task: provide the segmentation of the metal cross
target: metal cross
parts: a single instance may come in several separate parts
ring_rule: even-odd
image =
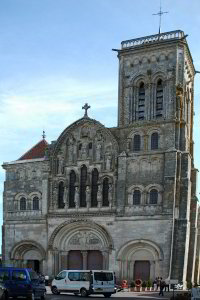
[[[46,135],[44,129],[43,131],[42,138],[45,139]]]
[[[87,104],[89,103],[85,103],[85,105],[81,108],[85,110],[84,117],[88,117],[87,112],[88,109],[92,107],[89,105]]]
[[[158,15],[159,17],[159,35],[161,32],[161,17],[164,13],[165,14],[169,12],[163,12],[161,9],[161,0],[160,1],[160,11],[156,14],[152,14],[154,15]]]

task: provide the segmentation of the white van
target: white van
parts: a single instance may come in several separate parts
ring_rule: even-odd
[[[103,294],[106,298],[111,296],[114,293],[116,293],[115,282],[115,275],[113,271],[99,270],[63,270],[58,274],[52,282],[51,286],[51,290],[53,294],[59,294],[62,292],[68,292],[73,293],[76,295],[80,294],[83,298],[91,294]]]

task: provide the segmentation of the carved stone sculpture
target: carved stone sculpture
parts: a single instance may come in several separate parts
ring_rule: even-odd
[[[102,160],[101,159],[102,146],[101,142],[98,142],[96,146],[96,160],[98,161]]]
[[[78,208],[79,206],[79,190],[77,186],[75,189],[75,197],[74,201],[75,203],[75,207]]]
[[[86,200],[87,208],[91,207],[90,206],[90,199],[91,193],[90,188],[88,185],[86,188]]]
[[[106,163],[105,161],[106,166],[106,170],[109,171],[111,170],[112,158],[111,154],[109,152],[106,156]]]
[[[74,143],[73,138],[69,138],[68,143],[68,162],[73,162],[74,160]]]
[[[101,207],[102,203],[102,190],[100,186],[99,185],[97,195],[97,199],[98,207]]]

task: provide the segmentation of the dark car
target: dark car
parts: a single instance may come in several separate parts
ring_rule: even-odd
[[[4,283],[0,281],[0,300],[6,300],[6,292],[5,283]]]
[[[42,300],[44,299],[46,294],[46,290],[44,280],[39,277],[36,272],[31,269],[25,268],[4,267],[0,267],[0,281],[2,284],[2,297],[5,297],[6,300],[10,297],[16,298],[19,297],[26,297],[27,300],[33,300],[37,298],[41,299]]]

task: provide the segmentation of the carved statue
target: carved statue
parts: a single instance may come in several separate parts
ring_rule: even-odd
[[[99,185],[97,195],[97,199],[98,207],[101,207],[102,201],[102,191],[100,186]]]
[[[69,138],[68,143],[68,162],[73,162],[74,160],[74,143],[73,138]]]
[[[113,195],[113,187],[111,183],[109,185],[109,189],[108,193],[109,191],[108,198],[109,203],[111,206]]]
[[[75,203],[75,207],[78,208],[79,206],[79,190],[77,186],[75,189],[75,197],[74,201]]]
[[[58,196],[57,187],[54,187],[53,192],[53,200],[52,198],[53,202],[52,200],[53,203],[52,204],[53,208],[57,208],[57,204]]]
[[[110,153],[109,153],[107,154],[106,155],[106,170],[109,171],[111,170],[112,157]]]
[[[86,201],[87,207],[90,207],[90,197],[91,195],[90,188],[88,185],[86,188]]]
[[[85,142],[82,143],[81,153],[81,157],[82,159],[86,159],[87,157],[87,143]]]
[[[63,174],[64,168],[64,158],[62,152],[58,157],[58,174]]]
[[[65,187],[64,190],[63,201],[64,199],[65,208],[69,207],[68,206],[68,187]]]
[[[96,160],[98,161],[102,160],[101,159],[102,146],[101,142],[98,142],[96,146]]]

